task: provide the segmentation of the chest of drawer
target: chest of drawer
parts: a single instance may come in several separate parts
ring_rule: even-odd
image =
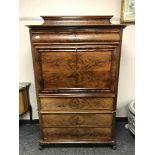
[[[40,98],[40,109],[43,110],[69,110],[67,111],[76,110],[108,110],[112,111],[113,109],[114,103],[113,98]]]
[[[44,140],[61,141],[61,143],[64,139],[65,141],[70,140],[76,140],[74,141],[81,140],[98,140],[96,139],[105,140],[111,140],[112,131],[111,128],[43,128],[43,134]]]
[[[58,126],[56,127],[71,126],[84,126],[82,127],[91,126],[104,126],[108,127],[112,125],[113,115],[112,113],[104,114],[85,113],[74,113],[76,114],[68,113],[58,113],[56,114],[41,114],[40,116],[42,120],[42,123],[43,127],[51,127]]]

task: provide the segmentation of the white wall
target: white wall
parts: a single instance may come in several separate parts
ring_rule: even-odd
[[[34,24],[38,24],[43,23],[39,15],[114,15],[113,22],[118,22],[120,18],[121,0],[30,0],[32,1],[26,0],[20,0],[20,19],[19,17],[20,23],[20,58],[19,62],[20,66],[19,69],[20,81],[30,81],[32,84],[30,88],[30,99],[33,109],[33,120],[38,118],[36,98],[34,82],[34,78],[33,71],[31,51],[30,45],[29,34],[28,28],[24,25]],[[118,93],[118,97],[117,116],[120,117],[127,117],[127,112],[126,107],[129,102],[134,99],[134,29],[134,25],[130,25],[124,29],[122,45],[122,55],[121,60],[120,73]],[[22,118],[25,119],[29,119],[28,114]]]

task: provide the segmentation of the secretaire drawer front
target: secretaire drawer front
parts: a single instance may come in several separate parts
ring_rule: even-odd
[[[114,104],[113,98],[40,98],[40,106],[41,110],[111,110],[112,112],[113,108],[113,104]]]
[[[65,113],[67,114],[61,113],[57,113],[59,114],[41,114],[42,122],[43,127],[47,127],[60,126],[92,126],[104,126],[108,127],[112,125],[113,114],[92,114],[88,113],[82,114],[77,114]]]
[[[69,139],[76,140],[86,140],[93,139],[91,140],[99,139],[110,140],[111,138],[112,132],[111,128],[43,128],[44,141],[45,140],[65,140]]]
[[[40,93],[53,93],[57,91],[61,93],[66,93],[78,92],[83,93],[94,92],[115,93],[116,88],[115,83],[116,78],[117,58],[116,59],[117,48],[107,49],[100,49],[96,48],[92,50],[93,49],[86,49],[85,51],[76,49],[70,49],[66,50],[62,49],[58,50],[58,49],[55,50],[51,48],[39,47],[36,50],[35,62],[36,60],[38,66],[36,70],[38,74],[36,78]]]

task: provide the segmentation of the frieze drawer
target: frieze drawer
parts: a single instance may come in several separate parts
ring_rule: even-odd
[[[33,33],[32,34],[32,42],[35,43],[42,43],[40,42],[47,43],[64,43],[68,42],[72,43],[81,42],[99,42],[110,41],[108,42],[115,41],[120,41],[120,36],[119,31],[111,31],[111,32],[104,30],[99,31],[91,30],[88,32],[89,31],[77,32],[65,32],[61,31],[57,32],[51,31],[47,33],[46,32],[42,33],[37,32]]]
[[[113,98],[52,98],[49,97],[45,98],[40,98],[40,109],[43,110],[75,110],[108,110],[112,111],[113,110],[113,106],[114,102]]]
[[[62,126],[104,126],[108,127],[112,125],[113,116],[112,112],[111,114],[103,114],[85,113],[79,114],[65,113],[67,114],[62,113],[59,113],[55,114],[41,114],[40,116],[42,120],[42,123],[43,127],[47,127]]]

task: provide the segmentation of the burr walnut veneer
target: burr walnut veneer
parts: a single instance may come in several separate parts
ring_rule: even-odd
[[[40,128],[41,132],[40,143],[42,145],[46,144],[67,143],[107,143],[115,145],[115,136],[114,132],[115,128],[115,117],[117,97],[118,76],[119,70],[120,55],[121,49],[122,31],[125,25],[115,25],[110,23],[111,16],[43,16],[44,22],[42,25],[29,25],[30,31],[35,79],[38,104],[38,109],[40,121]]]

